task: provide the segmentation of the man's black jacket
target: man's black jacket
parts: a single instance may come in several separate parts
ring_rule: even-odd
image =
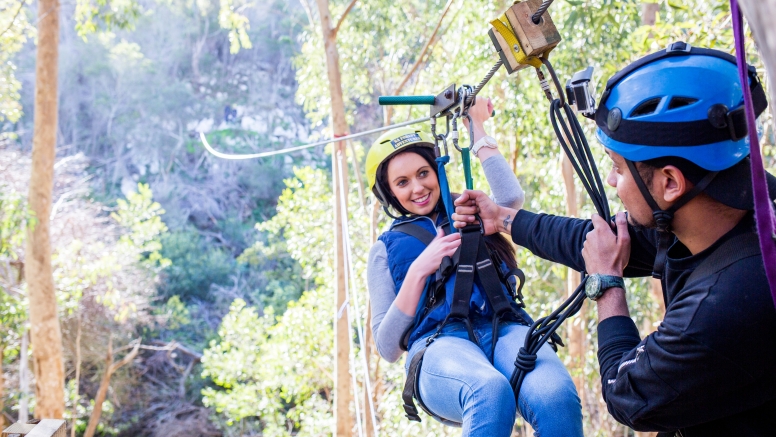
[[[724,263],[711,274],[687,284],[688,277],[699,264],[728,240],[746,233],[755,233],[751,212],[735,228],[706,250],[694,256],[677,240],[669,250],[663,281],[666,315],[657,330],[642,340],[634,322],[628,317],[611,317],[601,322],[598,328],[599,350],[598,354],[604,399],[612,417],[636,430],[674,432],[684,437],[705,436],[776,436],[776,315],[758,246],[755,254],[731,263]],[[525,247],[540,257],[563,264],[580,271],[585,269],[581,252],[587,233],[593,229],[590,221],[534,213],[520,210],[511,226],[514,243]],[[639,230],[629,226],[632,245],[629,263],[624,273],[626,277],[650,276],[656,253],[657,231]]]

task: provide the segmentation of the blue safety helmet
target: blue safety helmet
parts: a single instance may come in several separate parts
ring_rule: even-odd
[[[735,58],[729,54],[715,50],[692,47],[684,42],[676,42],[665,49],[636,61],[612,77],[608,82],[594,116],[598,128],[596,134],[601,143],[624,158],[636,184],[652,211],[659,238],[653,270],[653,277],[662,278],[668,248],[673,240],[671,225],[675,212],[702,192],[728,206],[739,209],[751,209],[753,200],[750,179],[749,144],[743,94]],[[705,170],[705,174],[693,182],[692,188],[665,210],[659,208],[634,163],[672,157],[681,158]],[[768,105],[755,69],[749,66],[748,75],[755,113],[758,117]],[[774,185],[774,177],[768,183]]]
[[[712,49],[694,48],[680,41],[661,51],[634,62],[609,80],[595,116],[598,127],[595,135],[604,146],[631,161],[642,161],[665,157],[681,157],[707,170],[718,171],[732,167],[749,155],[749,142],[743,103],[743,95],[734,56]],[[755,70],[750,68],[749,77],[757,116],[768,106]]]

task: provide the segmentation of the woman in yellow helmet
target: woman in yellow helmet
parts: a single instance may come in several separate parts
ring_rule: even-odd
[[[443,322],[450,311],[455,273],[439,277],[440,266],[454,256],[461,243],[460,233],[445,234],[447,221],[435,162],[434,139],[424,132],[409,127],[388,131],[374,143],[367,156],[366,171],[370,188],[394,221],[369,252],[368,279],[373,331],[378,352],[388,361],[395,363],[407,349],[407,368],[411,362],[422,363],[408,375],[409,389],[424,410],[443,423],[463,427],[463,436],[510,436],[514,425],[517,408],[540,436],[582,436],[581,406],[574,384],[562,363],[549,345],[545,345],[538,354],[536,365],[523,382],[517,404],[509,382],[519,348],[523,345],[532,318],[514,302],[513,318],[494,327],[488,299],[479,280],[475,282],[469,304],[471,331],[460,321]],[[475,143],[471,150],[479,160],[498,204],[518,209],[522,206],[524,195],[515,175],[497,148],[495,140],[486,134],[484,124],[492,110],[491,100],[480,98],[470,110]],[[486,246],[503,261],[501,268],[507,271],[516,268],[514,249],[504,238],[497,234],[485,238]],[[412,399],[405,396],[405,410],[413,417]]]

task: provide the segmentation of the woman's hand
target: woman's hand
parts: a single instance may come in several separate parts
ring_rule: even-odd
[[[408,274],[417,275],[417,278],[425,281],[426,278],[437,271],[444,257],[451,257],[455,252],[461,243],[460,236],[458,232],[445,236],[443,229],[437,228],[437,235],[421,254],[415,260],[411,265]]]

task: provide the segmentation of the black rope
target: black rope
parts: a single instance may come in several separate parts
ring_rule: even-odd
[[[550,120],[561,147],[569,159],[583,186],[600,216],[608,220],[611,216],[606,193],[591,150],[580,124],[572,110],[563,97],[563,92],[556,74],[549,61],[542,57],[542,61],[549,72],[559,97],[553,99],[548,89],[544,89],[550,100]],[[515,360],[515,368],[511,376],[510,381],[517,402],[522,383],[527,374],[534,368],[538,352],[543,345],[549,341],[559,342],[555,333],[565,320],[579,312],[587,296],[583,291],[588,276],[584,275],[580,284],[565,302],[549,315],[539,319],[530,327],[528,335]],[[549,6],[550,1],[545,1],[543,5]],[[544,76],[537,70],[542,81]]]

